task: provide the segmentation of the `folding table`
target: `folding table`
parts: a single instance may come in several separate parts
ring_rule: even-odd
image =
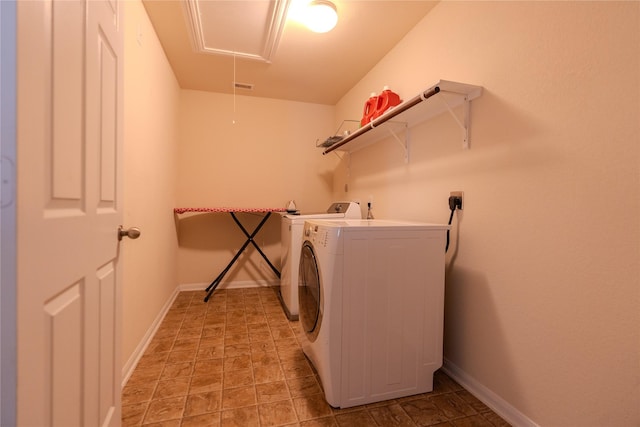
[[[212,213],[229,213],[235,222],[247,239],[229,263],[205,290],[207,294],[203,301],[207,302],[214,291],[248,245],[252,244],[279,279],[280,273],[257,244],[254,238],[266,222],[273,212],[285,212],[286,208],[239,208],[215,207],[213,208],[174,208],[174,214],[181,214],[189,212]],[[263,213],[264,215],[261,221],[250,234],[235,215],[238,213]]]

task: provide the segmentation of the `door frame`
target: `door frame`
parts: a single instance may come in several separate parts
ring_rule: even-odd
[[[16,376],[17,368],[16,345],[16,207],[15,199],[16,189],[15,169],[16,147],[16,1],[0,1],[0,55],[2,59],[0,63],[0,122],[1,126],[0,145],[0,267],[0,319],[0,425],[16,425]]]

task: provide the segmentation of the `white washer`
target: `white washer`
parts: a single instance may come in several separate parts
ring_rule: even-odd
[[[331,204],[325,213],[294,215],[283,215],[281,222],[281,272],[279,292],[284,311],[290,320],[297,320],[299,311],[298,306],[298,272],[302,239],[302,230],[305,221],[312,219],[341,220],[350,218],[361,219],[362,215],[358,202],[346,202],[336,202]]]
[[[303,330],[303,350],[316,368],[328,402],[331,406],[344,408],[426,392],[433,390],[433,373],[442,366],[442,351],[444,295],[445,243],[447,226],[382,220],[355,220],[333,221],[312,220],[305,223],[299,276],[300,324]]]

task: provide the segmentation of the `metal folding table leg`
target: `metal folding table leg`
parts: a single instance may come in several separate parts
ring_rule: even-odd
[[[255,247],[277,276],[280,277],[280,273],[273,265],[259,247],[253,239],[266,222],[272,213],[268,211],[261,221],[250,235],[245,228],[236,217],[234,212],[230,212],[231,216],[247,238],[247,239],[232,259],[217,277],[205,290],[208,292],[203,301],[207,302],[212,294],[230,269],[242,253],[250,243]]]
[[[280,278],[280,273],[277,269],[271,262],[266,255],[257,244],[253,238],[257,233],[257,231],[268,218],[271,214],[271,212],[268,212],[256,231],[250,235],[244,227],[237,218],[233,212],[231,214],[233,218],[236,223],[240,228],[248,239],[248,240],[255,248],[267,263],[277,277]]]

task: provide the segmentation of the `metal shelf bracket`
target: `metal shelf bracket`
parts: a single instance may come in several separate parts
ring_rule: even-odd
[[[409,163],[410,147],[410,138],[408,124],[404,122],[404,140],[398,136],[396,132],[395,132],[390,127],[388,130],[391,135],[401,146],[404,152],[404,160],[407,165]]]
[[[462,145],[463,149],[470,149],[469,134],[469,126],[470,106],[470,102],[468,96],[464,96],[463,103],[463,120],[461,121],[457,116],[449,104],[446,100],[444,96],[438,96],[442,101],[451,115],[462,130],[463,132],[463,138]]]

